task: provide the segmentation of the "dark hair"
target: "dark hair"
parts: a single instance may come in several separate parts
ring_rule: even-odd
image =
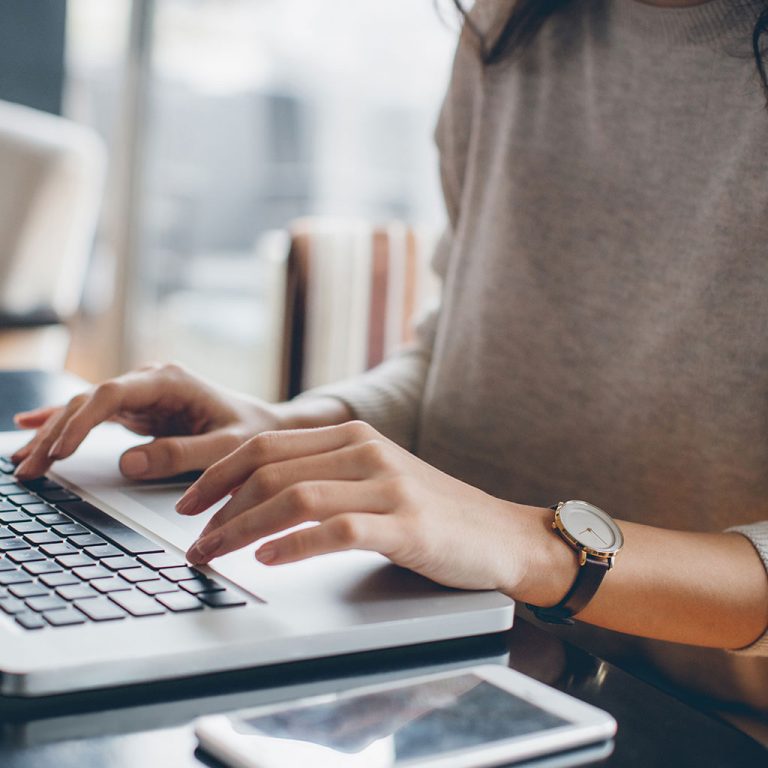
[[[510,12],[493,35],[489,43],[471,21],[461,0],[453,0],[454,4],[479,43],[482,59],[487,64],[494,64],[530,42],[548,17],[572,0],[517,0]],[[756,66],[766,98],[768,99],[768,73],[764,55],[763,38],[768,35],[768,1],[756,19],[752,34],[751,46]]]

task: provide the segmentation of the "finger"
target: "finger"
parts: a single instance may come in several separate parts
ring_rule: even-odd
[[[10,456],[11,462],[17,465],[24,461],[30,453],[32,449],[32,445],[31,441],[20,448]]]
[[[256,553],[256,558],[264,564],[276,565],[303,560],[314,556],[353,549],[375,551],[385,555],[397,550],[403,535],[392,517],[385,515],[374,515],[363,513],[347,513],[337,515],[315,527],[303,529],[278,539],[272,540],[263,545]]]
[[[235,434],[225,430],[218,430],[204,435],[194,436],[159,438],[147,444],[125,451],[120,460],[120,469],[125,476],[130,478],[155,479],[169,477],[194,470],[204,469],[237,447],[241,443]]]
[[[124,413],[118,413],[109,418],[110,422],[119,424],[129,430],[139,435],[148,436],[154,435],[157,429],[157,421],[148,414],[139,414],[126,412]]]
[[[36,429],[40,427],[54,414],[61,410],[63,406],[49,406],[41,408],[17,413],[14,416],[14,421],[17,426],[22,429]]]
[[[264,503],[245,512],[214,531],[197,540],[187,552],[188,559],[195,564],[202,564],[214,558],[235,550],[266,536],[305,522],[321,521],[331,516],[347,512],[382,512],[382,494],[374,492],[370,483],[355,481],[316,481],[294,485]]]
[[[110,419],[120,411],[146,408],[156,403],[167,391],[167,382],[152,371],[132,372],[105,382],[96,387],[88,400],[84,402],[76,412],[71,413],[51,451],[51,458],[57,460],[65,458],[72,454],[95,426]]]
[[[11,455],[11,459],[15,464],[19,464],[28,457],[41,438],[41,431],[46,425],[52,423],[49,421],[64,410],[65,406],[52,406],[25,412],[20,412],[14,416],[16,426],[22,429],[37,429],[36,434],[23,446]]]
[[[279,494],[291,486],[308,481],[333,480],[362,480],[369,476],[368,467],[359,460],[355,460],[356,446],[347,446],[336,451],[269,464],[257,470],[232,497],[211,519],[203,530],[201,537],[228,522],[247,510],[254,507]]]
[[[21,464],[31,453],[40,440],[39,431],[25,444],[14,452],[10,457],[12,462],[17,465]]]
[[[177,511],[183,514],[197,514],[225,496],[234,488],[243,484],[250,475],[262,466],[295,458],[332,451],[377,434],[370,426],[361,422],[350,422],[343,425],[311,429],[264,432],[249,440],[233,453],[211,467],[188,489],[177,505]]]
[[[52,444],[57,440],[61,430],[73,412],[79,409],[84,401],[88,401],[88,395],[83,394],[75,397],[57,414],[51,417],[40,429],[29,445],[30,449],[28,456],[17,466],[15,474],[20,479],[31,479],[44,474],[53,462],[49,455]]]

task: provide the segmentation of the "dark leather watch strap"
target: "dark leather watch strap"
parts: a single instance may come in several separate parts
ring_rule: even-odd
[[[571,587],[563,598],[557,605],[549,607],[542,607],[526,604],[527,608],[541,621],[554,624],[571,625],[575,623],[572,617],[580,612],[587,605],[599,588],[606,573],[611,567],[611,561],[587,555],[585,561],[580,567],[576,577]],[[572,546],[553,524],[556,533],[568,546]],[[554,511],[558,510],[559,504],[554,504],[549,508]],[[574,550],[578,556],[580,551]]]
[[[564,597],[557,605],[550,607],[540,607],[527,604],[527,606],[537,618],[548,623],[573,625],[574,621],[571,617],[579,613],[588,603],[595,594],[610,566],[608,561],[587,556],[585,563],[580,567],[577,575],[571,587]]]

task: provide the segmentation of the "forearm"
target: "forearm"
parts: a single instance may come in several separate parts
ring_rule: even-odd
[[[281,403],[274,406],[281,429],[303,429],[330,426],[343,423],[356,417],[343,401],[337,398],[328,396],[313,397],[301,398]]]
[[[624,546],[595,596],[577,618],[581,621],[624,633],[695,645],[735,649],[747,646],[760,637],[768,625],[768,580],[764,564],[748,539],[738,534],[679,532],[619,521],[625,540]],[[532,514],[536,535],[541,545],[535,552],[531,575],[516,597],[537,605],[556,605],[574,581],[578,567],[575,552],[556,536],[547,523],[552,518],[549,509]],[[545,579],[536,580],[536,571],[548,573]]]
[[[419,345],[403,350],[376,367],[360,375],[343,381],[313,389],[291,402],[291,406],[318,399],[332,399],[344,405],[349,418],[359,419],[370,424],[383,434],[409,450],[413,448],[418,413],[421,403],[430,360],[428,352]]]

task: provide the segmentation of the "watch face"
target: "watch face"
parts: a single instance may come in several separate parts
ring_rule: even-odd
[[[559,508],[559,515],[562,526],[572,538],[576,540],[579,544],[601,553],[615,553],[623,546],[623,537],[620,530],[613,520],[602,510],[586,502],[580,501],[567,501]]]

